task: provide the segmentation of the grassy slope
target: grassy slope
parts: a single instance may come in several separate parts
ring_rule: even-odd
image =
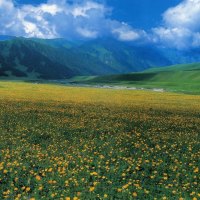
[[[62,40],[36,40],[20,38],[7,41],[0,41],[0,78],[15,79],[19,77],[22,79],[60,79],[69,78],[76,75],[102,75],[114,73],[118,73],[115,71],[110,67],[101,62],[97,59],[83,52],[73,51],[68,48],[64,48],[61,44]],[[63,45],[67,44],[63,42]]]
[[[198,63],[193,63],[195,64],[181,65],[176,65],[164,68],[156,68],[145,71],[141,73],[134,73],[130,74],[116,75],[97,77],[93,78],[89,80],[86,79],[85,83],[98,84],[96,83],[102,84],[123,85],[140,87],[151,88],[162,88],[175,91],[187,92],[196,93],[200,93],[200,64]]]
[[[107,64],[110,66],[119,73],[139,72],[149,68],[149,67],[156,66],[164,66],[169,65],[173,62],[171,62],[163,55],[157,50],[154,48],[146,46],[138,47],[140,46],[133,46],[127,43],[122,42],[114,40],[109,38],[105,39],[106,38],[102,39],[99,39],[92,41],[87,42],[80,46],[79,49],[99,59],[103,63]]]

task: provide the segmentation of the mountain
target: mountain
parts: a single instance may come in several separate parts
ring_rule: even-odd
[[[185,50],[181,50],[166,48],[156,47],[160,52],[163,55],[174,65],[179,64],[188,64],[193,63],[200,62],[200,48],[191,49]]]
[[[56,62],[48,56],[45,56],[46,52],[49,52],[49,56],[53,51],[53,54],[57,54],[49,46],[41,45],[38,43],[24,39],[15,39],[7,41],[0,42],[0,76],[11,77],[23,77],[35,79],[38,78],[50,79],[57,78],[59,79],[69,77],[74,75],[73,71],[65,65]]]
[[[84,54],[80,52],[73,52],[69,49],[62,47],[55,47],[57,46],[46,44],[49,42],[40,42],[33,39],[16,38],[11,40],[5,41],[0,41],[0,76],[9,77],[20,77],[36,79],[40,78],[45,79],[62,79],[69,78],[76,75],[99,75],[113,73],[113,70],[108,66],[98,60],[87,54]]]
[[[150,49],[134,48],[122,42],[111,40],[103,40],[71,42],[64,39],[57,39],[47,40],[31,38],[32,39],[18,38],[11,38],[7,37],[8,39],[0,42],[0,76],[9,77],[14,77],[38,79],[62,79],[69,78],[73,76],[88,75],[99,75],[123,73],[127,72],[138,71],[154,66],[169,64],[168,60],[163,57],[156,51]],[[5,35],[3,38],[6,39]]]
[[[167,49],[159,48],[153,45],[138,45],[125,42],[121,42],[110,38],[98,39],[90,41],[71,41],[64,39],[43,39],[31,38],[27,39],[22,37],[0,36],[0,77],[15,78],[38,79],[63,79],[70,78],[74,76],[94,76],[135,72],[139,72],[154,67],[163,67],[169,65],[180,63],[196,62],[200,61],[200,50],[180,51],[172,49]]]
[[[112,67],[113,71],[117,71],[115,72],[120,73],[133,72],[142,71],[151,67],[160,66],[166,66],[172,64],[172,62],[161,53],[160,54],[159,50],[150,46],[139,46],[128,44],[130,43],[122,42],[109,38],[103,39],[99,39],[87,42],[81,45],[77,48],[74,49],[78,50],[77,49],[82,51],[94,57],[99,59],[101,62],[106,64]]]
[[[80,41],[72,41],[61,38],[51,39],[45,39],[35,38],[31,38],[32,41],[38,42],[42,44],[49,45],[52,47],[61,48],[71,49],[72,48],[81,44],[83,43]]]

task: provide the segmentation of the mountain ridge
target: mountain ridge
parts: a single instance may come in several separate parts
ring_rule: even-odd
[[[132,43],[122,42],[109,38],[105,38],[88,41],[69,41],[61,38],[57,39],[45,39],[29,38],[6,36],[0,36],[0,77],[12,77],[40,79],[63,79],[70,78],[74,76],[93,76],[117,74],[143,71],[153,67],[163,67],[179,62],[200,61],[200,50],[192,51],[187,54],[187,52],[181,52],[173,50],[159,49],[153,46],[149,45],[144,46],[131,44]]]

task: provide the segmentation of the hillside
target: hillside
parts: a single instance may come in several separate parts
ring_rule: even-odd
[[[12,40],[8,41],[0,42],[0,75],[6,77],[18,77],[29,78],[33,79],[42,78],[46,79],[51,78],[51,79],[56,78],[60,79],[61,78],[70,77],[74,75],[74,73],[71,69],[66,66],[54,61],[45,55],[45,51],[49,53],[54,50],[46,46],[30,41],[22,39]]]
[[[123,42],[108,38],[92,40],[93,41],[71,41],[64,39],[45,39],[29,38],[29,39],[6,36],[0,36],[0,78],[7,79],[68,79],[77,76],[98,76],[116,74],[120,74],[144,71],[153,67],[163,67],[177,63],[200,62],[200,50],[176,51],[178,50],[158,48],[152,45],[139,45]],[[174,75],[170,78],[173,79]]]
[[[106,64],[110,66],[119,73],[134,72],[142,71],[151,67],[160,66],[166,66],[172,64],[172,62],[167,58],[157,49],[153,47],[149,46],[137,46],[133,44],[122,42],[109,38],[105,39],[99,39],[87,42],[84,43],[76,48],[74,49],[77,50],[82,51],[94,57],[99,59],[101,62]]]
[[[156,51],[145,48],[134,47],[122,42],[119,42],[115,40],[106,40],[106,39],[91,41],[77,41],[73,42],[62,39],[45,40],[32,38],[32,39],[19,38],[6,36],[0,36],[0,77],[14,79],[12,78],[41,79],[62,79],[69,78],[73,76],[82,76],[101,75],[125,73],[147,69],[153,66],[163,66],[169,64],[169,61],[162,56]]]
[[[75,75],[100,75],[104,74],[113,73],[113,70],[96,59],[88,55],[84,55],[80,53],[75,53],[68,49],[55,47],[38,41],[28,39],[21,38],[5,41],[0,41],[0,77],[8,77],[12,78],[16,77],[21,78],[27,78],[36,79],[40,78],[45,79],[62,79],[69,78]]]
[[[142,88],[140,87],[149,88],[162,88],[168,90],[187,92],[198,93],[200,92],[200,63],[194,63],[192,64],[176,65],[163,68],[155,68],[147,70],[143,72],[126,74],[116,75],[104,76],[87,78],[86,80],[83,79],[79,81],[77,80],[79,79],[73,81],[81,83],[79,82],[90,84],[101,84],[106,85],[104,84],[115,85],[123,85],[131,87],[135,87]]]

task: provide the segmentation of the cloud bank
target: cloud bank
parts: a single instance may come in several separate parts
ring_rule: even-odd
[[[105,36],[113,36],[120,40],[129,41],[138,40],[142,37],[144,37],[144,33],[139,30],[135,30],[127,24],[110,18],[111,11],[113,11],[104,4],[93,1],[86,0],[84,1],[74,1],[71,3],[66,0],[59,0],[61,1],[51,0],[47,1],[47,3],[41,4],[37,6],[30,5],[26,5],[18,6],[14,4],[13,0],[0,0],[0,34],[12,35],[19,36],[29,37],[50,38],[56,38],[60,37],[72,39],[77,38],[95,38]]]
[[[184,0],[184,1],[175,7],[169,8],[163,15],[163,21],[164,25],[161,27],[154,28],[153,31],[155,35],[156,39],[156,41],[159,41],[166,45],[167,45],[180,49],[184,49],[189,47],[191,48],[195,48],[200,46],[200,0]]]
[[[36,6],[32,5],[24,5],[20,6],[15,4],[13,0],[0,0],[0,34],[29,37],[50,38],[56,38],[60,37],[70,39],[84,38],[88,39],[92,39],[105,36],[111,36],[123,41],[137,41],[148,42],[156,44],[179,49],[183,49],[200,47],[200,0],[184,0],[178,5],[169,9],[162,14],[163,22],[161,26],[152,28],[148,33],[143,30],[138,30],[123,22],[111,18],[112,14],[112,9],[106,6],[102,1],[92,0],[49,0],[45,3]]]

